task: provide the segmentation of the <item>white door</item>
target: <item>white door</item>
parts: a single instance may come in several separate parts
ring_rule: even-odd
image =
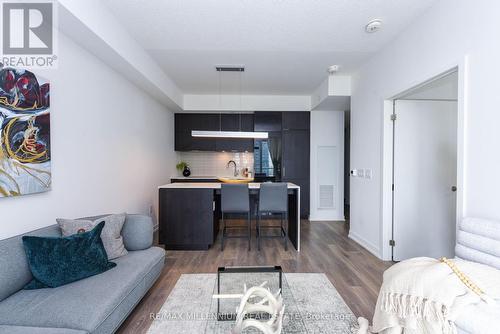
[[[395,110],[396,114],[394,140],[394,236],[393,260],[398,261],[414,257],[424,256],[437,258],[442,256],[453,257],[456,232],[456,214],[457,144],[457,101],[437,101],[395,100]]]

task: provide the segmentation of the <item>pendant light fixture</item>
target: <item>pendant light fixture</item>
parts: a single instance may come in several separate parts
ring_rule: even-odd
[[[245,139],[268,139],[268,132],[256,132],[234,131],[212,131],[192,130],[192,137],[213,138],[222,138]]]
[[[239,115],[239,131],[222,131],[221,120],[222,116],[219,113],[219,131],[192,130],[192,137],[213,138],[221,138],[244,139],[268,139],[268,132],[257,132],[241,131],[241,112]],[[219,109],[221,109],[221,72],[239,72],[239,96],[240,112],[242,109],[242,105],[241,101],[242,97],[241,80],[241,76],[245,69],[243,66],[216,66],[216,70],[218,73],[219,103]]]

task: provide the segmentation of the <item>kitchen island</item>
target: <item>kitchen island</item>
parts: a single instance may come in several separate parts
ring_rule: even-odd
[[[168,250],[199,250],[208,249],[214,244],[219,232],[219,222],[221,218],[220,194],[221,183],[209,182],[192,182],[188,183],[170,183],[159,187],[159,240]],[[300,252],[300,187],[292,183],[288,183],[288,237],[296,250]],[[256,203],[261,183],[248,183],[250,193],[251,203],[252,221],[255,221]]]

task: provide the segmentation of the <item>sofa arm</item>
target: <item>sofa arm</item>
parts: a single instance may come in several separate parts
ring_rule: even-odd
[[[127,214],[126,220],[122,230],[122,234],[125,248],[130,251],[141,250],[149,248],[153,245],[153,233],[154,225],[151,217],[145,215],[135,214]]]

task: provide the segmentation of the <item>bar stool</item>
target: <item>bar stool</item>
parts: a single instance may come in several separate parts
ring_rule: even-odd
[[[285,250],[288,250],[287,233],[284,222],[288,222],[288,190],[287,183],[262,183],[260,187],[257,217],[257,236],[258,250],[260,250],[260,238],[284,238]],[[260,221],[263,213],[276,214],[280,214],[280,226],[260,226]],[[280,235],[263,236],[260,230],[265,228],[268,229],[279,228],[280,230]]]
[[[225,238],[248,238],[248,250],[251,251],[251,231],[250,208],[249,188],[247,184],[221,184],[221,215],[223,228],[222,229],[221,251],[224,251],[224,242]],[[224,215],[225,213],[246,214],[247,216],[247,221],[248,235],[226,235],[226,229],[242,228],[237,226],[226,226]]]

